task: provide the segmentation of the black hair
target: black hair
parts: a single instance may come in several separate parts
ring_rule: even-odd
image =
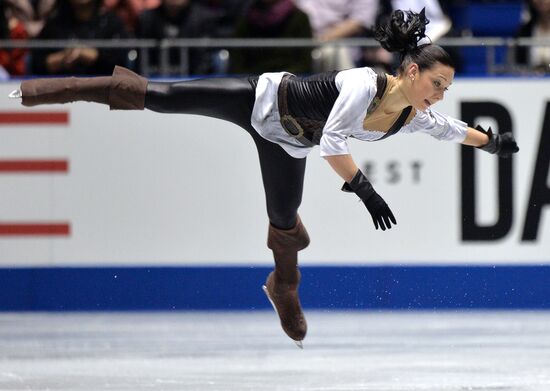
[[[418,45],[419,41],[426,37],[425,32],[426,26],[429,22],[425,15],[425,8],[418,13],[408,11],[396,10],[392,12],[390,17],[387,21],[380,24],[375,31],[375,39],[380,42],[381,46],[385,49],[391,52],[398,52],[400,55],[400,65],[398,69],[398,74],[403,73],[410,63],[416,63],[420,71],[430,68],[438,63],[455,68],[453,61],[447,52],[441,47],[432,43]]]

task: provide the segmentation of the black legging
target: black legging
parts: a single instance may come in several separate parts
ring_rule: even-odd
[[[255,90],[247,78],[211,78],[169,83],[165,82],[148,82],[145,102],[145,107],[156,112],[169,113],[196,114],[226,120],[238,125],[246,130],[253,138],[258,151],[266,199],[268,216],[271,224],[280,229],[289,229],[295,227],[298,209],[301,203],[306,159],[296,159],[287,154],[280,146],[261,137],[254,129],[251,124],[251,116],[255,98]]]

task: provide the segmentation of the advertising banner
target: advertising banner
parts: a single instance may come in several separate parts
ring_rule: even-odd
[[[23,108],[19,103],[6,97],[18,84],[0,84],[0,266],[167,265],[271,265],[271,252],[266,246],[268,220],[258,160],[252,139],[245,131],[228,122],[197,116],[155,113],[148,111],[110,112],[106,106],[84,103]],[[501,159],[476,149],[439,141],[423,134],[397,135],[380,142],[350,141],[352,155],[395,214],[398,224],[389,231],[375,231],[370,215],[355,195],[341,192],[342,181],[315,148],[308,157],[301,216],[311,236],[311,245],[301,253],[301,264],[318,265],[347,264],[389,265],[396,264],[550,264],[550,79],[456,79],[436,110],[475,125],[491,126],[495,132],[513,131],[521,151],[511,159]]]

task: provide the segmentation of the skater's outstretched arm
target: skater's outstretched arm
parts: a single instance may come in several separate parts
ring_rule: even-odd
[[[476,147],[492,154],[496,154],[501,157],[509,157],[513,154],[519,151],[516,141],[511,132],[504,132],[500,134],[494,134],[490,127],[486,130],[479,125],[474,128],[469,128],[465,139],[462,144]]]

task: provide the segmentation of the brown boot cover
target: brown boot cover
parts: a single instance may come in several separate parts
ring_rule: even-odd
[[[148,80],[124,67],[116,66],[113,72],[109,98],[110,110],[143,110],[145,103],[145,97]]]
[[[265,284],[265,289],[280,318],[281,325],[286,334],[292,339],[296,341],[300,341],[304,339],[307,332],[307,324],[301,306],[298,294],[298,288],[301,277],[297,262],[297,252],[309,246],[309,237],[305,228],[298,215],[296,226],[289,230],[285,230],[277,229],[270,224],[268,234],[268,247],[273,251],[275,262],[275,270],[269,274]]]
[[[109,105],[112,110],[143,110],[147,83],[146,79],[125,68],[116,66],[112,77],[102,77],[82,78],[72,77],[58,78],[36,79],[23,81],[21,85],[22,99],[22,105],[29,107],[44,104],[61,104],[79,101],[95,102]]]
[[[84,101],[108,104],[109,91],[111,82],[111,77],[98,77],[88,78],[67,77],[63,78],[55,78],[24,80],[21,85],[22,99],[22,105],[29,107],[44,104],[62,104],[77,101]]]

